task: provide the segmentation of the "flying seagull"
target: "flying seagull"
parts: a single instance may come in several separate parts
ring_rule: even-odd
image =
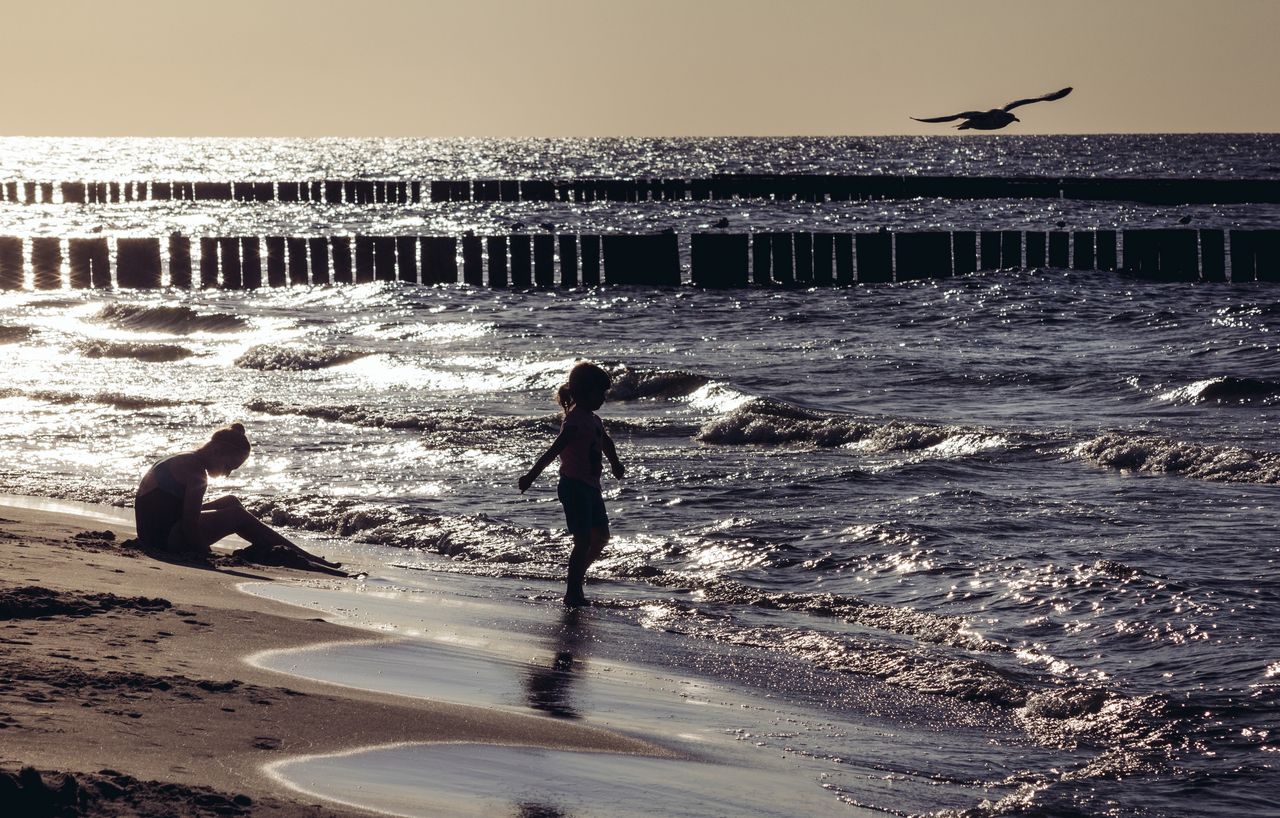
[[[1072,87],[1068,87],[1039,97],[1016,100],[1001,108],[984,111],[966,111],[954,115],[929,118],[911,118],[917,121],[930,123],[945,122],[961,119],[965,120],[956,127],[960,129],[995,130],[1000,129],[1013,122],[1021,121],[1009,111],[1015,108],[1031,103],[1057,100],[1066,96],[1072,91]]]

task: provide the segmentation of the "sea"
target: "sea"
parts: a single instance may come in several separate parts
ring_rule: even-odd
[[[210,489],[231,494],[298,541],[356,556],[368,576],[313,589],[390,631],[418,592],[500,603],[551,651],[519,659],[545,672],[504,706],[543,718],[591,719],[617,668],[698,694],[702,707],[610,711],[629,732],[783,778],[810,806],[775,814],[967,816],[1280,816],[1280,289],[1270,283],[1160,283],[1111,273],[1044,268],[845,288],[708,290],[622,287],[537,291],[393,283],[241,290],[0,292],[0,493],[128,507],[147,465],[239,420],[255,445],[248,464]],[[696,177],[725,172],[1280,179],[1280,134],[661,139],[0,139],[0,179],[59,181]],[[355,205],[181,201],[92,205],[0,203],[0,236],[482,235],[521,232],[699,232],[727,219],[733,230],[1099,229],[1280,227],[1277,205],[1165,205],[1062,199],[435,203]],[[593,606],[571,617],[558,605],[570,543],[550,472],[522,495],[515,482],[558,433],[560,414],[551,394],[578,359],[598,361],[615,379],[601,415],[628,471],[603,483],[614,536],[587,584]],[[707,774],[664,802],[625,801],[583,764],[559,758],[547,769],[585,779],[503,808],[511,815],[770,814],[768,798],[738,802]],[[432,785],[432,747],[406,747],[362,763]],[[365,648],[335,666],[401,667],[431,642],[395,654]],[[633,760],[634,779],[672,781],[706,767]],[[457,769],[520,767],[476,746]],[[376,806],[373,783],[329,798]],[[455,802],[472,797],[463,775],[450,778]],[[429,637],[429,618],[404,640]]]

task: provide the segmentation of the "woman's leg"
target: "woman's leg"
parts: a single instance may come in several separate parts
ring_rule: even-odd
[[[330,567],[337,567],[339,563],[333,563],[311,554],[293,543],[277,531],[268,526],[244,508],[236,498],[225,498],[220,508],[201,512],[198,524],[199,542],[194,545],[206,552],[210,546],[229,535],[236,534],[249,542],[251,549],[282,547],[302,558]]]

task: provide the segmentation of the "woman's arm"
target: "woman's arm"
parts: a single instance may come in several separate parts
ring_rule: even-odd
[[[185,542],[189,548],[198,548],[199,539],[199,520],[207,485],[207,477],[202,469],[185,470],[182,476],[185,489],[181,522],[181,531]]]
[[[526,491],[538,477],[568,445],[573,435],[573,426],[561,431],[555,440],[542,456],[538,458],[528,472],[519,479],[518,484],[521,491]]]

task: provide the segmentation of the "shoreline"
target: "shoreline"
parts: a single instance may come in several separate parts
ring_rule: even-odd
[[[126,800],[138,814],[205,815],[212,803],[230,815],[333,816],[377,814],[366,807],[317,799],[273,774],[269,768],[316,755],[353,754],[391,745],[461,743],[673,758],[671,749],[595,726],[471,705],[454,704],[329,683],[259,667],[248,660],[265,652],[314,649],[327,643],[376,644],[389,637],[316,617],[311,611],[239,590],[247,582],[275,582],[312,576],[288,569],[206,568],[157,560],[120,545],[133,531],[115,510],[61,502],[0,497],[0,564],[7,578],[0,585],[0,660],[7,682],[0,688],[1,770],[15,776],[28,765],[44,773],[45,787],[54,798],[55,774],[73,774],[81,815],[108,815]]]

